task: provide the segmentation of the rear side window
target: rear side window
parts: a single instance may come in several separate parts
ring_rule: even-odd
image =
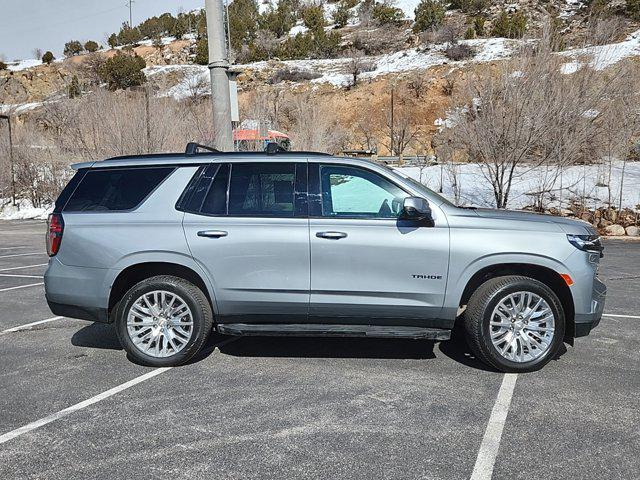
[[[173,171],[174,167],[159,167],[155,168],[126,168],[89,170],[75,190],[64,208],[64,212],[115,211],[121,211],[130,210],[136,207]]]
[[[294,216],[294,208],[295,163],[255,163],[253,164],[233,164],[231,171],[231,178],[229,190],[228,214],[246,216]]]

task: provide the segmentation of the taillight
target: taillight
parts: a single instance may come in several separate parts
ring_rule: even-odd
[[[54,256],[58,253],[62,239],[64,227],[64,222],[61,214],[49,214],[48,221],[48,231],[46,239],[47,250],[48,256]]]

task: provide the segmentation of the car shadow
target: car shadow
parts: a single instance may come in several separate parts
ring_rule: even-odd
[[[113,350],[122,350],[122,348],[116,334],[115,328],[112,324],[98,323],[92,323],[82,328],[73,334],[71,341],[72,345],[82,347]]]
[[[186,365],[197,363],[207,358],[217,349],[223,354],[239,357],[330,358],[395,359],[427,360],[436,358],[436,344],[437,351],[456,362],[474,369],[490,372],[498,372],[476,359],[464,338],[464,334],[455,327],[451,340],[438,342],[423,340],[346,337],[337,338],[333,337],[255,336],[237,337],[213,333],[199,353],[187,362]],[[113,350],[122,350],[113,325],[100,323],[92,323],[75,332],[71,339],[72,345],[82,347]],[[568,351],[564,344],[553,360],[557,360]]]

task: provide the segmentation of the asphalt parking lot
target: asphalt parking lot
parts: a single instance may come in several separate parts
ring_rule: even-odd
[[[425,479],[502,478],[570,479],[637,479],[640,466],[640,296],[640,242],[607,241],[601,276],[608,285],[607,314],[599,327],[537,373],[514,376],[487,370],[468,353],[464,343],[361,339],[234,338],[215,335],[202,355],[185,367],[158,370],[133,364],[125,357],[111,326],[63,318],[52,319],[41,284],[47,258],[44,252],[44,223],[35,221],[0,223],[0,479],[27,478],[70,479],[147,477],[152,478],[294,479],[374,478]]]

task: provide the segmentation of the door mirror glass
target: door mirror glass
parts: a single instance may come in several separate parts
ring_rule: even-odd
[[[400,218],[404,220],[409,220],[420,224],[423,226],[434,226],[434,223],[431,209],[427,200],[420,197],[408,197],[404,199],[402,213]]]

